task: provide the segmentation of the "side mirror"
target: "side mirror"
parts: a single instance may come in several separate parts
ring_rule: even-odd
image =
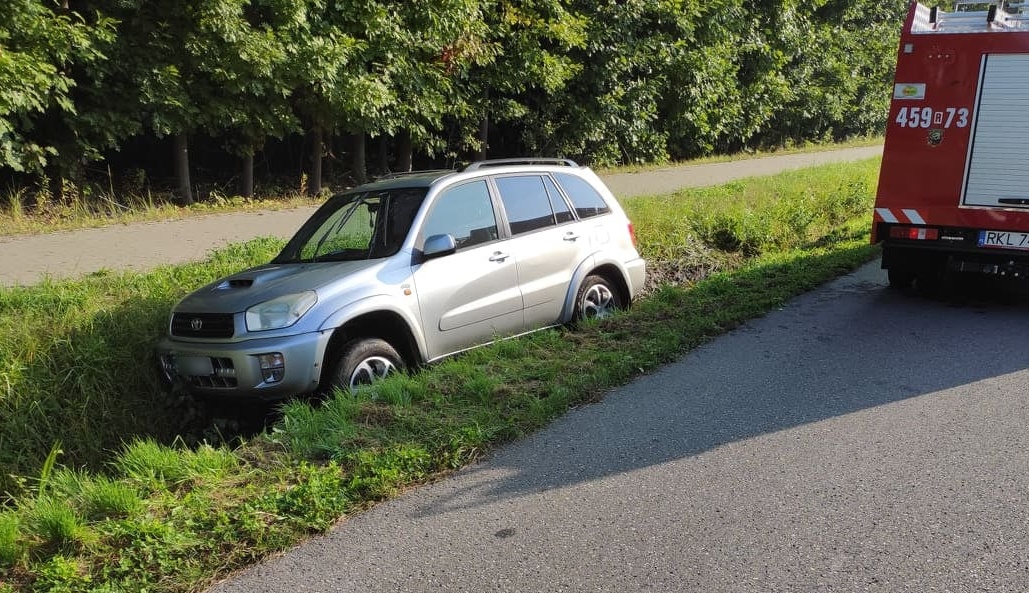
[[[425,240],[424,247],[422,251],[424,258],[430,258],[437,257],[450,254],[456,251],[456,242],[453,236],[449,234],[440,234],[430,236]]]

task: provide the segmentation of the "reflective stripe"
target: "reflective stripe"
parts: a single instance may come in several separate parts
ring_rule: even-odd
[[[897,223],[898,220],[889,209],[885,208],[876,208],[875,211],[882,219],[884,222],[891,223]]]
[[[925,224],[924,220],[920,215],[917,210],[911,209],[903,209],[902,211],[906,217],[910,220],[911,223],[920,225]]]

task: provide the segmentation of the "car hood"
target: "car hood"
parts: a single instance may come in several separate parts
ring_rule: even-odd
[[[363,261],[268,264],[249,269],[220,279],[188,295],[176,305],[175,311],[201,313],[234,313],[241,312],[256,304],[285,295],[311,290],[319,292],[331,284],[338,284],[365,270],[382,265],[382,260],[361,260]]]

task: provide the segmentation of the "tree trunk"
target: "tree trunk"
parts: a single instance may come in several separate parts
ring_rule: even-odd
[[[321,127],[316,126],[311,130],[310,137],[311,144],[310,149],[311,166],[307,184],[308,195],[315,196],[321,195],[322,187],[323,140],[323,131]]]
[[[55,202],[67,205],[65,202],[65,197],[63,178],[63,168],[56,162],[49,164],[46,168],[46,179],[48,183],[46,190],[46,195]]]
[[[174,137],[175,163],[175,168],[179,197],[183,204],[191,206],[194,202],[191,186],[189,158],[188,153],[188,137],[185,132],[181,132]]]
[[[397,136],[397,170],[403,172],[407,172],[412,170],[412,155],[413,149],[412,136],[409,129],[401,129]]]
[[[359,183],[365,183],[367,179],[366,154],[366,148],[365,137],[363,133],[354,133],[351,138],[351,167],[355,180]]]
[[[254,192],[254,156],[252,152],[243,157],[242,162],[241,195],[248,198],[253,196]]]
[[[383,135],[378,136],[377,149],[378,157],[377,174],[384,175],[390,172],[388,136]]]

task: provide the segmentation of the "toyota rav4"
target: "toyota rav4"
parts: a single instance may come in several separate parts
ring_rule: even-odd
[[[398,369],[414,367],[499,339],[590,317],[602,317],[629,305],[643,287],[646,266],[636,250],[633,226],[608,189],[592,170],[565,159],[507,159],[476,162],[460,171],[425,171],[390,176],[331,197],[311,216],[271,262],[216,281],[186,296],[172,310],[168,334],[157,346],[158,360],[166,378],[201,396],[235,396],[272,400],[366,383]]]

